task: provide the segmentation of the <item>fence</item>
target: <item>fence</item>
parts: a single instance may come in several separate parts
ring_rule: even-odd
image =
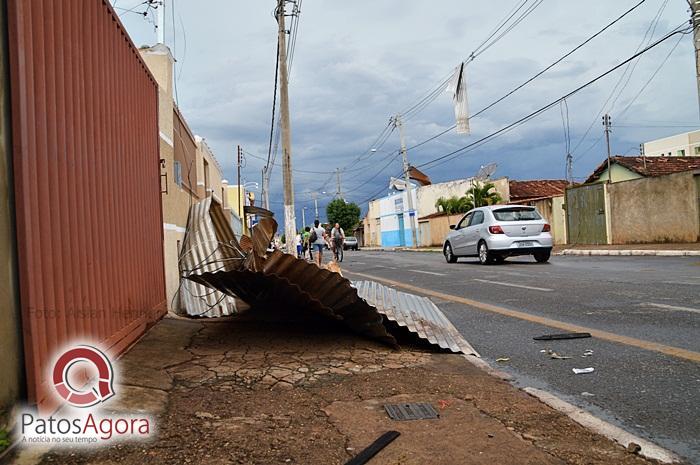
[[[108,1],[61,0],[8,0],[8,15],[14,170],[17,225],[19,279],[29,400],[47,409],[52,408],[46,376],[54,350],[69,341],[79,338],[100,342],[113,356],[126,349],[165,308],[158,140],[157,86]]]

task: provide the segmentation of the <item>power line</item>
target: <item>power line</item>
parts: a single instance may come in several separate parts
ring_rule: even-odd
[[[470,144],[421,164],[418,167],[436,166],[452,159],[469,149],[472,149],[516,127],[549,109],[563,100],[572,96],[622,67],[633,60],[667,40],[671,37],[678,34],[688,34],[693,28],[681,30],[674,30],[652,44],[646,47],[620,63],[563,96],[534,111],[514,122]]]

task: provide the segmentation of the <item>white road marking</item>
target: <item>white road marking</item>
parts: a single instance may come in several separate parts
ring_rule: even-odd
[[[700,282],[693,282],[675,281],[665,281],[662,283],[667,284],[685,285],[700,286]]]
[[[670,310],[683,311],[696,313],[700,313],[700,309],[690,308],[691,307],[676,306],[647,302],[645,302],[638,305],[643,306],[653,307],[661,309]]]
[[[417,273],[429,274],[431,275],[442,276],[446,276],[446,274],[442,273],[432,272],[428,271],[416,270],[407,270],[409,271]]]
[[[540,291],[547,292],[552,292],[554,289],[536,287],[516,284],[503,282],[486,280],[478,279],[473,280],[484,283],[493,284],[511,287],[527,289]]]

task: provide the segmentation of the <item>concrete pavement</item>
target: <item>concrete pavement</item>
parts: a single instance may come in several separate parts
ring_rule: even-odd
[[[439,254],[388,253],[346,253],[343,266],[352,279],[355,272],[409,285],[411,293],[421,288],[449,297],[433,299],[465,336],[488,361],[514,376],[517,385],[547,389],[628,430],[657,442],[700,464],[700,409],[698,405],[700,370],[696,357],[700,357],[700,260],[690,257],[554,257],[549,265],[539,265],[529,258],[509,259],[504,266],[481,266],[473,259],[463,259],[449,266]],[[576,325],[619,336],[611,339],[596,338],[545,343],[533,341],[532,336],[562,331],[550,322]],[[595,373],[575,376],[571,368],[595,367]],[[554,360],[541,351],[548,349],[572,359]],[[658,348],[678,349],[676,357]],[[463,298],[472,299],[476,306],[466,305]],[[582,357],[586,349],[594,350],[592,356]],[[505,312],[489,311],[490,305]],[[504,362],[495,362],[499,358],[509,358]],[[628,340],[642,342],[629,345]]]

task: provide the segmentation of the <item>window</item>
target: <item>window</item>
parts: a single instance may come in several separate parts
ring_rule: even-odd
[[[182,170],[180,161],[176,160],[174,162],[174,179],[176,184],[180,187],[182,187]]]
[[[461,229],[467,227],[472,216],[472,213],[468,213],[468,214],[464,216],[455,229]]]
[[[483,211],[475,211],[473,215],[471,220],[469,224],[469,226],[473,226],[478,225],[483,223],[484,217]]]
[[[700,155],[700,146],[696,146],[695,148],[694,146],[694,154],[696,155]]]
[[[209,175],[209,165],[207,161],[203,159],[204,165],[203,163],[204,175],[204,179],[205,195],[207,195],[208,196],[210,188]]]
[[[493,209],[493,214],[496,220],[501,221],[517,221],[538,220],[542,218],[534,208],[520,207],[510,207],[494,210]]]
[[[685,156],[685,150],[683,149],[677,151],[677,156]]]

